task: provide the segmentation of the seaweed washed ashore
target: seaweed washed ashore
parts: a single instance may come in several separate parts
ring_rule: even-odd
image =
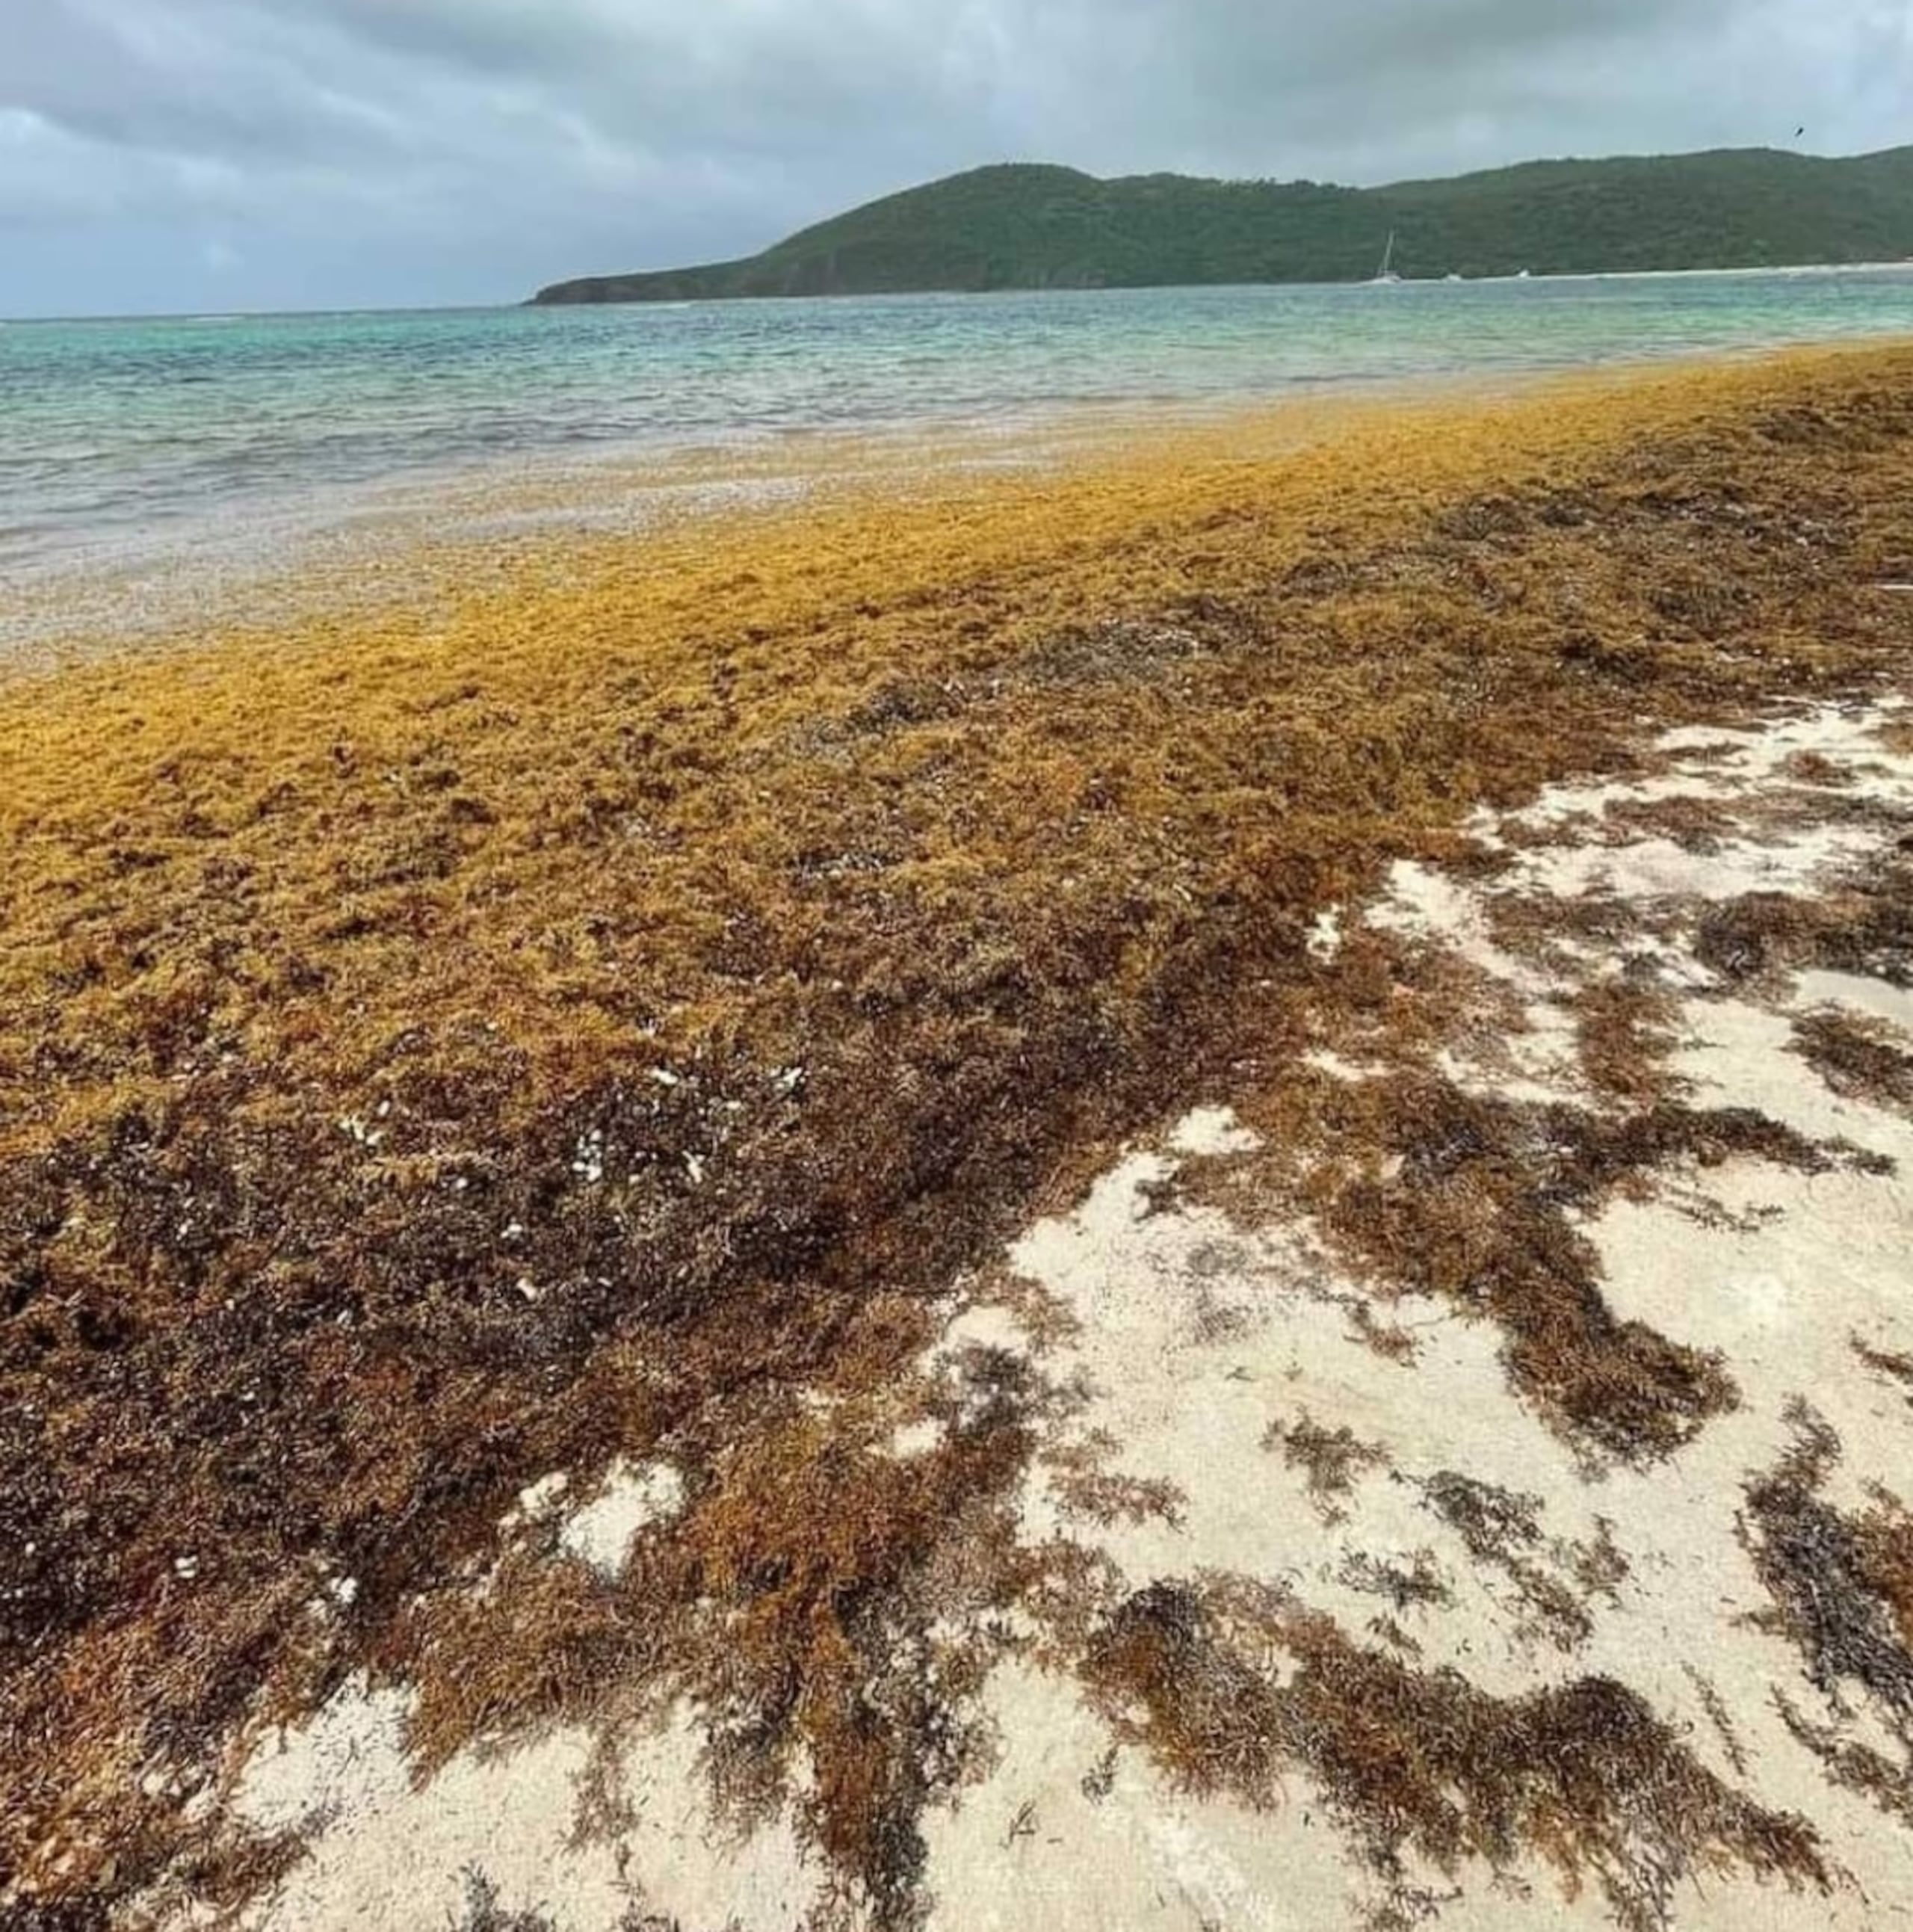
[[[1078,1886],[1105,1839],[1162,1821],[1130,1892],[1078,1902],[1086,1924],[1167,1896],[1166,1924],[1558,1922],[1877,1923],[1908,1823],[1913,1537],[1891,1480],[1913,1355],[1903,1316],[1913,788],[1907,746],[1913,350],[1886,348],[1567,384],[1518,400],[1357,412],[1285,452],[1218,431],[1048,474],[537,554],[470,593],[12,677],[0,700],[0,1898],[20,1924],[1007,1926]],[[1861,1252],[1777,1354],[1773,1308],[1729,1294],[1769,1220],[1787,1216]],[[1645,1256],[1691,1263],[1694,1306]]]

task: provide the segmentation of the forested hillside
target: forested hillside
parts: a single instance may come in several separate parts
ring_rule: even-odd
[[[1537,162],[1449,179],[1357,189],[1307,182],[1229,182],[1163,175],[1104,181],[1064,167],[1024,164],[988,166],[884,198],[806,230],[744,261],[562,282],[535,298],[544,304],[955,290],[1349,280],[1373,275],[1391,231],[1397,270],[1408,278],[1744,267],[1900,260],[1913,255],[1913,147],[1853,159],[1828,160],[1770,150],[1723,151],[1678,157]]]

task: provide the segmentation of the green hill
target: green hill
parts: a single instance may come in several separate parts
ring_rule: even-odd
[[[1900,260],[1913,255],[1913,147],[1861,158],[1831,160],[1766,149],[1721,151],[1676,157],[1542,161],[1448,179],[1356,189],[1308,182],[1230,182],[1165,175],[1102,180],[1059,166],[1003,165],[982,168],[889,196],[799,232],[748,260],[562,282],[540,292],[539,304],[950,291],[1360,280],[1374,274],[1387,234],[1397,232],[1396,267],[1408,277],[1739,267]]]

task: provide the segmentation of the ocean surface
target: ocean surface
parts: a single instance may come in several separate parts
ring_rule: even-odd
[[[1178,290],[600,308],[31,322],[0,325],[0,580],[325,522],[383,493],[490,471],[516,478],[667,452],[955,424],[1012,430],[1091,410],[1205,409],[1316,388],[1500,374],[1913,331],[1913,266],[1905,268],[1336,287]]]

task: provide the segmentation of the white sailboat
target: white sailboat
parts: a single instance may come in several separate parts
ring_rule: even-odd
[[[1390,230],[1381,265],[1372,280],[1378,284],[1391,284],[1400,283],[1403,278],[1393,269],[1393,260],[1396,238],[1396,230]]]

